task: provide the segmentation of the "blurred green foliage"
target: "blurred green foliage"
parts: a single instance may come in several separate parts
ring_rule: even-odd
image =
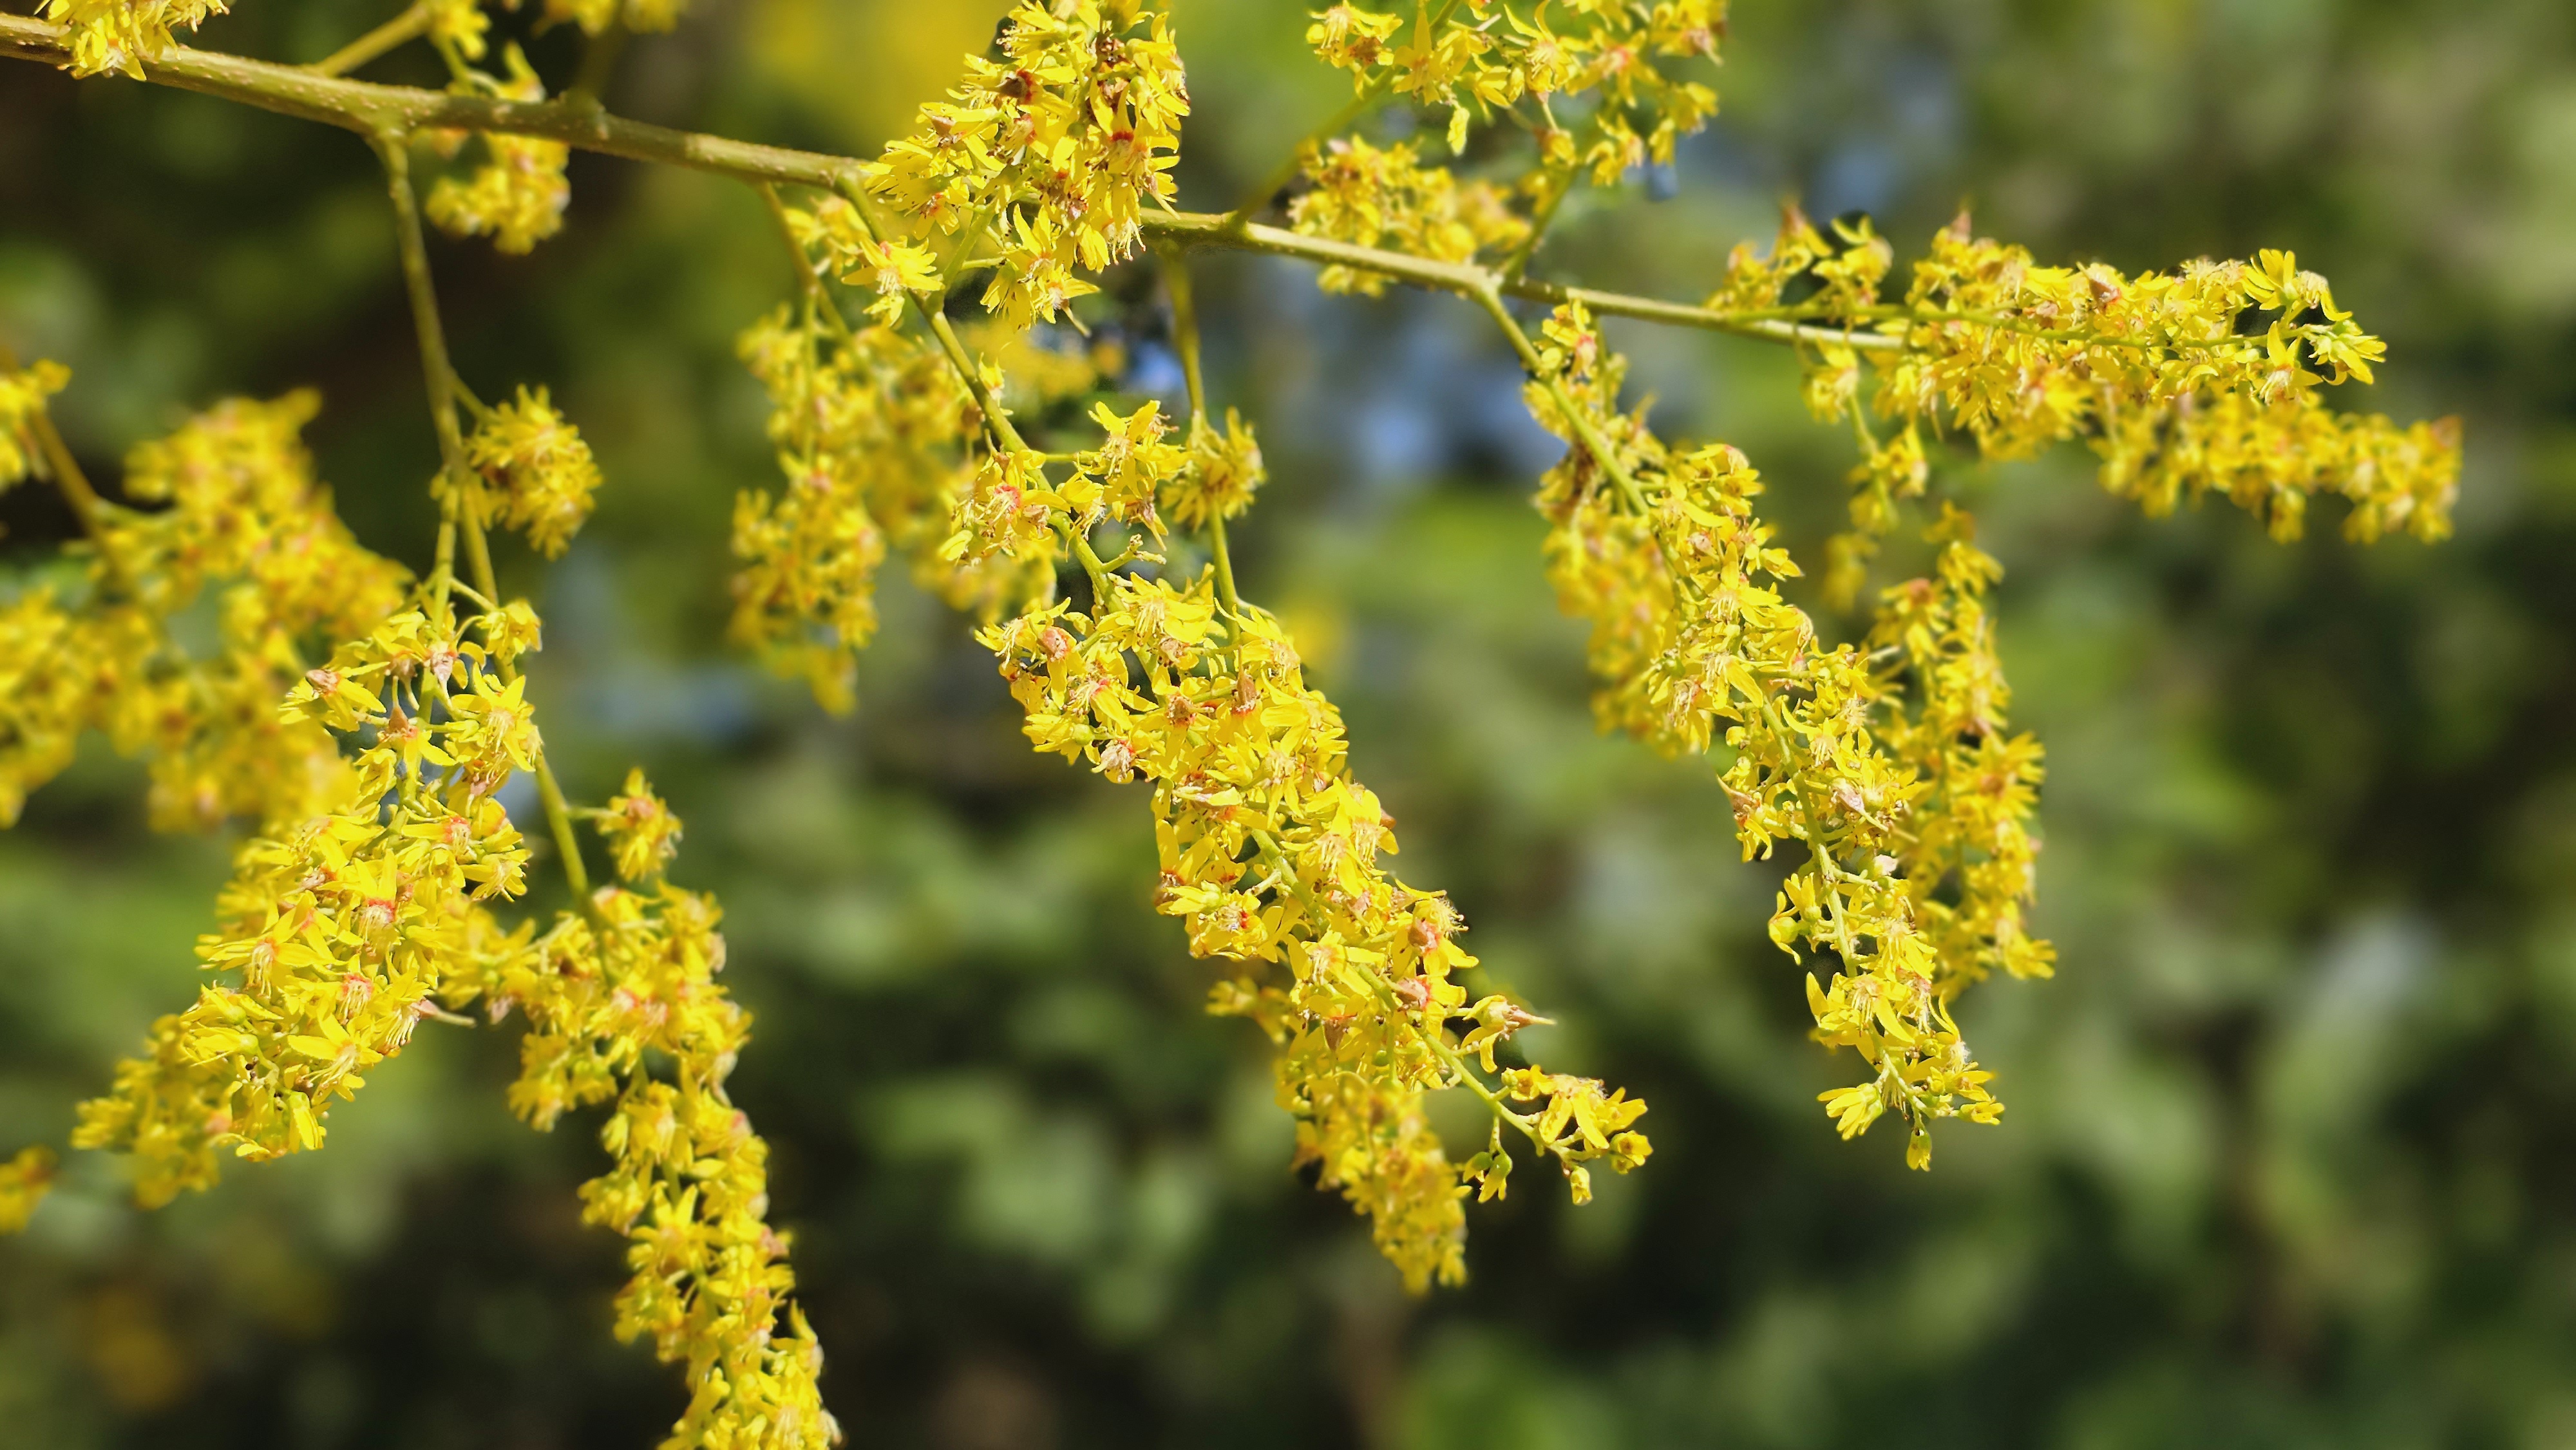
[[[1204,973],[1150,906],[1152,848],[1142,799],[1026,751],[1013,708],[956,618],[894,580],[855,720],[833,722],[723,649],[725,527],[734,491],[768,476],[761,403],[730,342],[789,282],[757,197],[730,183],[579,157],[570,228],[527,260],[435,246],[459,364],[482,387],[545,381],[598,445],[610,479],[597,522],[553,570],[513,557],[551,626],[535,682],[573,792],[597,799],[641,759],[692,825],[680,877],[728,903],[734,988],[761,1016],[735,1089],[775,1145],[778,1194],[853,1443],[984,1450],[1100,1444],[1461,1446],[2568,1446],[2576,1425],[2576,659],[2576,14],[2560,0],[1741,0],[1723,78],[1728,113],[1652,186],[1578,204],[1542,266],[1684,298],[1792,192],[1819,215],[1867,210],[1904,248],[1969,200],[1994,234],[2131,268],[2292,246],[2393,349],[2372,408],[2468,415],[2472,466],[2451,545],[2272,544],[2232,510],[2147,522],[2100,494],[2079,457],[1943,475],[1984,509],[2019,714],[2051,747],[2040,921],[2063,953],[2059,980],[1978,993],[1966,1023],[2015,1104],[2001,1129],[1951,1133],[1934,1174],[1906,1174],[1894,1139],[1839,1144],[1812,1098],[1835,1070],[1804,1038],[1796,968],[1761,939],[1774,868],[1739,864],[1714,783],[1591,730],[1578,629],[1552,612],[1523,495],[1545,458],[1499,343],[1454,299],[1324,300],[1295,265],[1227,256],[1203,264],[1217,394],[1261,422],[1276,481],[1240,536],[1247,591],[1283,604],[1350,719],[1357,767],[1404,823],[1409,878],[1452,890],[1494,979],[1558,1010],[1546,1057],[1643,1092],[1657,1158],[1580,1211],[1536,1190],[1476,1214],[1469,1289],[1410,1302],[1339,1203],[1296,1182],[1254,1035],[1199,1014]],[[503,1111],[511,1032],[436,1030],[337,1118],[327,1153],[233,1173],[218,1192],[145,1218],[124,1205],[114,1163],[82,1157],[26,1238],[0,1244],[0,1441],[47,1446],[645,1446],[680,1401],[670,1376],[606,1336],[617,1244],[578,1227],[572,1189],[598,1158],[585,1128],[530,1136]],[[319,383],[323,471],[369,545],[424,563],[432,448],[373,161],[345,135],[168,91],[12,66],[0,78],[0,334],[76,369],[59,415],[98,468],[212,397]],[[97,751],[0,840],[0,1148],[59,1137],[152,1015],[186,1001],[223,847],[145,834],[136,773]],[[610,103],[653,120],[838,150],[871,148],[988,33],[995,0],[708,0],[676,35],[633,46]],[[1183,199],[1221,207],[1339,98],[1281,0],[1178,0],[1195,95]],[[1791,543],[1811,554],[1838,516],[1848,441],[1805,423],[1788,360],[1758,344],[1626,330],[1670,430],[1739,443],[1766,469]],[[380,17],[356,0],[252,0],[202,43],[281,59],[316,57]],[[1139,390],[1176,385],[1144,274],[1111,288]],[[0,567],[23,570],[71,528],[36,489],[0,502]]]

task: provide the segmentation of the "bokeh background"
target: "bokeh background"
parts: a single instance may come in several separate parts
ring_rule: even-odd
[[[484,392],[545,381],[598,445],[610,479],[598,518],[558,567],[505,558],[550,622],[535,683],[574,794],[601,797],[640,760],[692,824],[678,875],[728,903],[733,987],[760,1015],[734,1088],[774,1144],[777,1193],[853,1444],[999,1450],[1086,1446],[2485,1446],[2576,1446],[2576,30],[2563,0],[1741,0],[1722,77],[1726,114],[1666,172],[1577,204],[1543,268],[1687,298],[1793,194],[1820,216],[1866,210],[1907,252],[1965,202],[1992,233],[2132,268],[2291,246],[2393,347],[2371,409],[2467,416],[2471,453],[2455,542],[2348,548],[2333,531],[2281,548],[2224,505],[2150,522],[2100,492],[2081,453],[1941,475],[1986,516],[2018,716],[2050,745],[2040,920],[2063,956],[2056,982],[1985,986],[1964,1011],[2013,1108],[2000,1128],[1943,1132],[1934,1173],[1906,1173],[1895,1136],[1838,1143],[1812,1095],[1848,1071],[1806,1041],[1797,969],[1761,936],[1776,867],[1740,865],[1709,773],[1593,733],[1577,629],[1550,607],[1527,491],[1552,449],[1521,417],[1509,355],[1451,298],[1324,299],[1297,265],[1206,257],[1214,391],[1258,421],[1275,476],[1238,544],[1247,591],[1284,609],[1350,720],[1355,763],[1404,823],[1406,877],[1454,891],[1495,982],[1555,1010],[1544,1056],[1643,1092],[1656,1159],[1578,1212],[1539,1179],[1472,1217],[1470,1288],[1410,1301],[1346,1208],[1293,1179],[1257,1036],[1198,1010],[1207,975],[1150,906],[1151,836],[1142,798],[1026,750],[1010,703],[958,620],[890,574],[858,715],[834,721],[724,648],[724,539],[732,494],[771,476],[758,397],[730,343],[789,283],[759,201],[736,183],[579,157],[569,229],[526,260],[433,243],[460,366]],[[573,1189],[599,1159],[584,1127],[534,1136],[504,1113],[514,1032],[435,1030],[335,1117],[328,1152],[252,1170],[153,1217],[124,1206],[115,1164],[82,1154],[26,1238],[0,1243],[0,1442],[41,1447],[642,1447],[681,1403],[672,1375],[606,1334],[619,1245],[578,1225]],[[352,137],[194,97],[12,64],[0,73],[0,336],[76,369],[59,416],[95,470],[216,396],[319,384],[323,469],[362,538],[418,562],[433,452],[373,163]],[[0,1149],[59,1138],[151,1016],[186,1001],[225,846],[145,833],[136,770],[95,749],[0,841]],[[678,34],[632,46],[610,103],[651,119],[842,151],[873,149],[989,35],[997,0],[700,0]],[[1180,175],[1185,205],[1225,207],[1343,93],[1298,45],[1303,7],[1280,0],[1176,0],[1197,106]],[[1773,511],[1809,558],[1839,513],[1849,439],[1805,421],[1788,357],[1754,343],[1626,330],[1667,430],[1741,444],[1773,479]],[[204,44],[309,60],[382,17],[359,0],[247,0]],[[1135,393],[1177,389],[1151,278],[1139,271],[1101,312]],[[40,489],[0,500],[0,572],[21,570],[70,528]],[[435,82],[415,55],[370,73]]]

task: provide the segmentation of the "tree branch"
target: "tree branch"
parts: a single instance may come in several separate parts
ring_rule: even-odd
[[[578,92],[547,102],[523,102],[369,83],[213,52],[176,46],[145,65],[146,80],[366,134],[433,128],[499,132],[552,139],[580,149],[641,161],[675,165],[756,182],[788,183],[844,192],[860,188],[865,164],[861,159],[776,147],[668,128],[612,115]],[[1737,314],[1676,302],[1504,276],[1487,267],[1439,261],[1253,224],[1215,213],[1148,212],[1141,222],[1147,238],[1187,247],[1226,247],[1365,269],[1432,290],[1476,298],[1488,292],[1558,305],[1577,300],[1596,313],[1788,342],[1839,343],[1863,350],[1900,348],[1901,339]],[[70,54],[67,28],[27,17],[0,14],[0,56],[60,65]]]

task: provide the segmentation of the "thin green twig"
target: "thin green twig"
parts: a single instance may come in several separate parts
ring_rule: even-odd
[[[415,3],[395,17],[352,41],[307,69],[321,76],[336,77],[357,69],[426,33],[430,27],[432,15],[430,6],[425,3]]]

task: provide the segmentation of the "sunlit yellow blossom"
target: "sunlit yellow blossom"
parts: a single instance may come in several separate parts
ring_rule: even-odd
[[[2458,481],[2459,429],[2455,419],[2402,427],[2381,416],[2342,416],[2326,409],[2323,390],[2347,380],[2367,381],[2386,348],[2335,305],[2328,282],[2277,251],[2248,262],[2195,261],[2172,273],[2126,274],[2104,265],[2040,267],[2026,250],[1974,236],[1964,216],[1934,236],[1900,303],[1878,300],[1891,255],[1867,230],[1843,229],[1831,244],[1793,214],[1768,260],[1741,248],[1712,307],[1780,312],[1875,336],[1866,388],[1859,354],[1850,348],[1821,347],[1808,365],[1809,402],[1829,418],[1863,405],[1908,427],[1926,419],[1964,434],[1984,456],[2007,460],[2080,435],[2101,458],[2104,485],[2161,514],[2183,499],[2220,492],[2264,519],[2276,538],[2298,536],[2310,497],[2335,493],[2351,501],[2345,532],[2364,542],[2398,529],[2428,541],[2445,537]],[[1807,275],[1827,280],[1825,291],[1783,310],[1784,288]],[[1870,536],[1872,522],[1856,515],[1856,540]]]
[[[39,1145],[20,1150],[11,1160],[0,1164],[0,1236],[24,1231],[33,1213],[52,1188],[57,1161],[51,1149]]]
[[[848,200],[834,196],[823,198],[812,211],[788,210],[789,224],[801,246],[820,250],[831,269],[847,284],[864,287],[878,295],[867,311],[880,323],[891,323],[903,314],[908,293],[936,293],[942,285],[933,257],[925,248],[905,242],[881,240],[872,234]]]
[[[571,148],[561,142],[484,130],[474,136],[488,158],[466,181],[441,176],[424,200],[423,211],[430,221],[455,236],[490,234],[498,251],[522,255],[559,230],[571,195],[565,174]],[[545,89],[515,43],[505,48],[506,80],[476,74],[484,91],[509,100],[544,100]]]
[[[750,1019],[716,980],[726,961],[713,899],[663,884],[650,892],[603,887],[583,914],[565,913],[545,935],[483,959],[482,969],[449,982],[447,1000],[459,1009],[478,1000],[495,1020],[516,1010],[529,1023],[511,1108],[542,1131],[570,1110],[613,1101],[600,1137],[613,1166],[581,1188],[585,1221],[626,1235],[631,1278],[615,1303],[620,1339],[649,1338],[661,1359],[685,1366],[691,1400],[666,1445],[821,1450],[839,1440],[838,1426],[819,1399],[820,1349],[792,1295],[787,1236],[769,1226],[768,1149],[723,1087],[748,1039]],[[625,867],[646,864],[657,878],[680,829],[637,774],[598,821]]]
[[[1138,250],[1143,207],[1169,204],[1179,123],[1190,107],[1167,16],[1125,0],[1026,0],[1011,12],[1000,35],[998,59],[971,58],[968,77],[942,101],[923,105],[914,134],[891,143],[867,174],[867,190],[923,229],[953,234],[972,226],[1001,256],[985,304],[1015,325],[1058,316],[1072,298],[1096,290],[1075,272],[1097,272]]]
[[[1185,529],[1202,529],[1213,521],[1235,518],[1250,507],[1255,493],[1267,477],[1259,445],[1236,411],[1229,408],[1221,431],[1202,416],[1192,420],[1186,467],[1164,488],[1163,497],[1174,524]]]
[[[1448,111],[1447,142],[1453,152],[1463,150],[1473,116],[1493,117],[1529,97],[1552,122],[1554,101],[1588,95],[1598,99],[1577,134],[1553,130],[1549,165],[1588,171],[1605,186],[1644,161],[1671,161],[1679,137],[1700,131],[1717,110],[1717,95],[1705,82],[1674,74],[1667,63],[1715,60],[1726,0],[1658,0],[1654,4],[1577,0],[1557,6],[1513,7],[1486,0],[1419,4],[1409,16],[1339,2],[1315,14],[1304,38],[1326,64],[1349,71],[1357,88],[1381,87],[1427,108]]]
[[[1419,166],[1413,145],[1401,143],[1380,149],[1356,137],[1307,148],[1302,170],[1314,187],[1290,204],[1291,224],[1298,232],[1450,262],[1471,261],[1484,252],[1511,249],[1529,236],[1529,223],[1509,210],[1502,192],[1484,181],[1459,182],[1447,169]],[[1323,290],[1380,296],[1389,280],[1384,274],[1333,264],[1318,274]]]
[[[601,475],[588,445],[577,430],[551,404],[546,388],[522,388],[515,399],[494,407],[467,441],[468,459],[482,475],[467,504],[479,519],[524,530],[532,547],[548,557],[559,557],[590,514]]]
[[[486,53],[489,21],[478,0],[427,0],[428,31],[432,39],[468,60],[480,60]]]
[[[610,843],[620,878],[630,882],[646,882],[659,877],[676,854],[681,834],[680,821],[652,790],[640,767],[630,772],[621,791],[595,818],[600,833]]]
[[[354,1095],[374,1067],[403,1050],[451,977],[510,943],[481,903],[522,890],[526,848],[491,793],[493,774],[473,768],[475,727],[495,711],[449,713],[445,702],[515,697],[491,684],[476,649],[436,618],[409,612],[345,646],[287,696],[287,717],[367,741],[341,773],[338,800],[317,815],[277,818],[236,852],[234,878],[220,898],[218,929],[199,939],[198,956],[224,979],[203,988],[195,1005],[154,1025],[147,1054],[121,1065],[113,1092],[82,1106],[76,1146],[119,1149],[134,1158],[138,1199],[149,1205],[213,1183],[219,1149],[253,1161],[321,1147],[331,1102]],[[443,681],[427,661],[453,661]]]
[[[1085,763],[1109,780],[1150,782],[1162,874],[1156,909],[1186,921],[1192,953],[1234,962],[1235,975],[1212,993],[1212,1010],[1250,1017],[1278,1044],[1277,1097],[1297,1120],[1298,1160],[1370,1217],[1377,1242],[1414,1290],[1465,1276],[1463,1198],[1472,1183],[1499,1197],[1511,1160],[1498,1149],[1463,1165],[1450,1161],[1421,1113],[1425,1092],[1472,1081],[1512,1129],[1559,1162],[1578,1198],[1588,1193],[1587,1161],[1627,1171],[1651,1150],[1628,1126],[1643,1109],[1589,1079],[1540,1073],[1510,1080],[1529,1112],[1512,1109],[1475,1074],[1501,1042],[1537,1018],[1496,997],[1474,1002],[1455,977],[1476,964],[1455,942],[1465,923],[1444,897],[1407,888],[1378,863],[1396,847],[1392,821],[1374,795],[1350,777],[1339,711],[1303,681],[1301,660],[1275,618],[1249,606],[1221,607],[1211,574],[1185,584],[1102,572],[1088,610],[1043,602],[982,634],[1026,713],[1026,733],[1036,749]],[[1126,476],[1171,478],[1179,465],[1151,406],[1126,417],[1102,407],[1093,416],[1107,436],[1101,448],[1075,455],[1068,480],[1051,481],[1036,454],[998,454],[991,482],[962,504],[952,549],[1048,550],[1102,522],[1124,525],[1133,551],[1151,538],[1156,523],[1115,509]],[[1616,1119],[1612,1133],[1585,1130]]]
[[[117,72],[139,79],[144,75],[144,63],[158,59],[172,47],[174,30],[194,30],[209,17],[229,12],[225,0],[47,0],[45,18],[68,27],[72,34],[68,68],[74,75],[87,76]]]
[[[69,382],[69,371],[56,363],[41,360],[21,371],[0,373],[0,492],[24,478],[38,467],[39,450],[35,438],[34,425],[45,409],[47,397],[60,392]]]

